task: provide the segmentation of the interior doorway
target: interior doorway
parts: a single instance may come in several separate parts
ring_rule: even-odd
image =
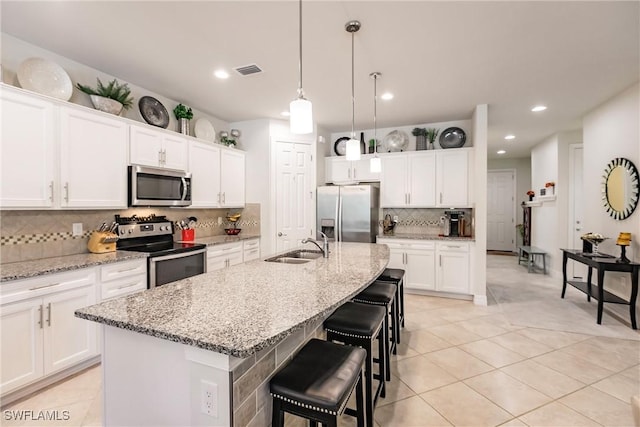
[[[487,178],[487,250],[516,252],[516,236],[515,221],[516,209],[515,202],[516,180],[516,172],[513,168],[503,170],[489,170]]]
[[[578,249],[582,248],[582,241],[580,237],[584,234],[583,225],[583,208],[584,204],[583,193],[583,144],[571,144],[569,148],[569,229],[568,236],[569,240],[568,244],[570,248]],[[585,278],[587,273],[587,267],[577,262],[571,262],[567,269],[567,273],[574,278]]]

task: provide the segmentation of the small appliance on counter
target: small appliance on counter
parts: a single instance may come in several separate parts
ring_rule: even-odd
[[[116,252],[116,243],[118,239],[117,230],[118,224],[114,221],[111,225],[107,225],[107,223],[103,223],[98,229],[93,231],[87,244],[88,252],[100,254],[112,252]]]
[[[464,232],[466,224],[464,218],[464,211],[458,210],[445,210],[444,213],[446,217],[445,224],[444,236],[449,237],[460,237],[464,236]]]

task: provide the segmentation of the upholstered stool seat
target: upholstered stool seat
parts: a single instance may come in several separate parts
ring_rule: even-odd
[[[398,305],[399,323],[401,327],[405,326],[404,294],[404,276],[405,272],[403,269],[389,268],[385,268],[384,272],[375,280],[380,281],[389,282],[393,283],[397,286],[396,301]],[[398,338],[398,343],[400,343],[400,332]]]
[[[385,352],[387,356],[388,361],[392,352],[395,354],[397,353],[397,344],[398,328],[397,321],[398,317],[397,308],[395,301],[397,286],[391,283],[375,281],[364,290],[354,297],[352,301],[365,304],[383,306],[389,315],[384,317],[385,347]],[[386,378],[389,382],[391,378],[389,362],[386,365]],[[391,329],[389,326],[389,316],[391,319]],[[391,336],[389,336],[389,330],[391,330]]]
[[[272,427],[284,427],[284,411],[310,420],[312,426],[319,422],[329,426],[337,426],[337,417],[343,413],[352,392],[356,389],[358,427],[363,427],[365,419],[363,384],[363,369],[367,355],[364,349],[336,344],[327,341],[312,339],[270,380],[270,391],[273,398],[273,406]]]
[[[337,309],[324,323],[328,341],[334,341],[341,342],[347,345],[363,347],[367,352],[367,357],[365,365],[365,403],[368,426],[373,426],[373,414],[378,398],[385,396],[385,374],[388,361],[384,345],[385,335],[383,329],[386,316],[385,308],[381,306],[369,305],[347,302]],[[373,341],[378,339],[378,359],[373,358]],[[378,362],[378,376],[373,373],[373,364],[374,360]],[[379,381],[375,391],[373,391],[373,382],[374,378]]]

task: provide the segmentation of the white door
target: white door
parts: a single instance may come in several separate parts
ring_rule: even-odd
[[[127,176],[128,152],[127,124],[121,120],[111,118],[98,113],[82,111],[70,108],[62,107],[60,113],[60,180],[61,206],[73,208],[127,208]]]
[[[208,144],[191,141],[189,147],[189,170],[192,175],[192,186],[191,191],[192,199],[192,203],[191,207],[219,207],[220,201],[220,148]]]
[[[244,207],[245,203],[245,155],[243,152],[231,150],[222,150],[220,167],[221,173],[220,181],[221,193],[221,204],[225,207]]]
[[[570,228],[569,233],[569,249],[582,249],[582,244],[581,236],[586,232],[583,229],[583,208],[584,204],[583,191],[583,149],[582,144],[571,144],[569,152],[569,160],[570,164],[569,191],[570,214],[569,223]],[[570,277],[587,279],[587,267],[579,263],[569,261],[568,266],[567,273]]]
[[[488,171],[487,182],[488,187],[487,192],[487,250],[511,251],[515,251],[516,242],[515,215],[515,171],[511,170],[502,171],[498,170]]]
[[[277,141],[276,147],[276,251],[280,252],[299,245],[302,239],[312,237],[313,203],[313,194],[311,174],[311,146],[305,144]]]
[[[15,303],[3,305],[1,309],[0,334],[0,352],[2,363],[0,363],[0,393],[4,394],[18,387],[31,382],[43,376],[43,346],[42,342],[43,326],[41,322],[42,298],[37,298]]]

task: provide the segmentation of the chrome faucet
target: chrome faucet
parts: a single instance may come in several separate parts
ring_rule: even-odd
[[[329,244],[328,237],[322,232],[318,232],[323,238],[323,246],[321,247],[317,242],[317,241],[311,238],[306,238],[301,241],[302,244],[311,243],[315,245],[320,249],[323,254],[324,259],[329,257]]]

